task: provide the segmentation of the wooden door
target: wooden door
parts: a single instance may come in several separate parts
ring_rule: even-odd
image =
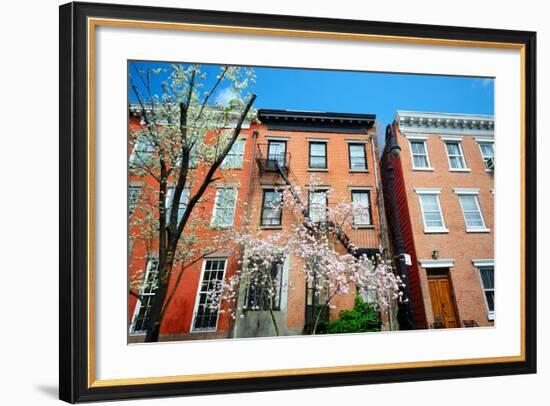
[[[428,278],[428,281],[432,307],[435,320],[440,320],[443,328],[456,328],[458,325],[458,320],[456,310],[452,296],[450,283],[448,277]]]

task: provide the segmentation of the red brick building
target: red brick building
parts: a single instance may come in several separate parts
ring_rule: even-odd
[[[374,115],[301,112],[278,110],[258,110],[259,123],[247,124],[218,175],[224,180],[211,185],[206,192],[206,202],[194,215],[206,219],[209,225],[197,231],[202,242],[224,232],[223,227],[238,226],[246,210],[266,235],[289,229],[292,220],[289,213],[272,213],[266,203],[280,198],[279,190],[290,185],[306,188],[311,174],[317,174],[321,182],[319,188],[332,188],[335,192],[324,203],[330,205],[341,199],[358,202],[369,207],[369,215],[345,232],[360,252],[372,254],[387,243],[383,211],[378,209],[381,201],[379,182],[379,167]],[[203,303],[208,300],[202,287],[213,281],[230,278],[238,269],[239,250],[218,250],[185,271],[161,325],[161,340],[173,340],[260,336],[273,335],[272,322],[261,308],[234,322],[228,312],[208,311]],[[302,334],[311,326],[310,310],[317,300],[298,271],[299,262],[293,258],[286,258],[278,266],[278,277],[284,279],[285,284],[278,297],[279,306],[275,313],[281,327],[281,335]],[[155,240],[148,244],[140,239],[131,237],[129,243],[129,270],[130,278],[140,269],[144,270],[145,281],[156,278]],[[129,294],[129,342],[143,341],[147,318],[148,301],[155,294],[144,287],[140,293],[142,301]],[[158,188],[155,180],[147,176],[129,176],[129,216],[141,216],[133,208],[147,186]],[[328,317],[335,318],[340,310],[353,307],[354,293],[337,300]],[[139,106],[130,105],[130,133],[143,125]],[[138,222],[130,221],[129,234],[133,236],[140,232]],[[141,147],[131,142],[129,148],[130,161]],[[244,287],[239,297],[240,306],[246,306],[247,293]],[[345,253],[346,247],[342,244],[338,249]],[[170,207],[170,191],[166,203]],[[201,171],[199,162],[194,170]],[[314,193],[307,199],[317,199]],[[175,275],[169,283],[173,286]]]
[[[379,165],[374,114],[326,113],[260,109],[258,113],[259,124],[253,124],[252,154],[251,159],[256,163],[252,166],[248,204],[251,210],[252,223],[258,225],[264,235],[291,230],[292,214],[285,211],[274,214],[269,209],[269,202],[282,197],[279,191],[290,186],[299,186],[307,200],[304,204],[330,207],[340,201],[363,202],[369,209],[369,215],[359,223],[344,232],[361,253],[374,254],[386,242],[383,212],[379,211]],[[307,285],[299,268],[304,265],[296,258],[291,257],[283,261],[277,274],[282,283],[275,314],[281,335],[303,334],[311,328],[313,309],[319,300]],[[247,311],[246,317],[237,319],[234,337],[251,337],[276,335],[268,311],[261,310]],[[352,309],[355,293],[336,298],[328,318],[335,319],[341,309]],[[307,190],[312,173],[321,181],[316,185],[316,191]],[[247,293],[245,288],[240,291],[240,307],[246,308]],[[329,197],[318,199],[326,189],[333,189]],[[347,252],[343,243],[336,248],[343,253]]]
[[[201,286],[206,286],[210,283],[228,278],[236,272],[239,252],[235,250],[216,250],[185,270],[161,324],[160,340],[200,339],[209,338],[226,338],[231,335],[232,321],[227,312],[210,311],[207,305],[208,299],[205,291],[201,290]],[[197,227],[196,232],[200,241],[209,241],[221,234],[229,227],[238,226],[243,216],[243,204],[249,193],[249,181],[252,162],[250,158],[252,151],[250,123],[246,121],[238,139],[222,165],[215,175],[219,180],[208,186],[201,203],[195,207],[190,221],[199,218],[203,219],[207,225]],[[152,233],[153,237],[148,242],[138,236],[145,232],[143,226],[135,216],[142,217],[147,214],[135,209],[139,199],[156,199],[155,192],[158,188],[158,182],[150,176],[135,176],[130,173],[128,198],[129,216],[129,276],[130,280],[140,270],[144,271],[144,275],[138,274],[139,278],[151,283],[158,276],[157,264],[158,238],[156,232]],[[148,317],[148,311],[154,291],[147,287],[153,285],[145,283],[139,293],[143,300],[139,300],[133,295],[129,295],[128,304],[129,342],[140,342],[144,340]],[[129,128],[130,137],[133,131],[144,126],[140,105],[130,104]],[[130,138],[129,147],[129,160],[136,159],[136,153],[147,154],[147,149],[137,144]],[[178,215],[182,215],[190,195],[195,193],[198,183],[189,190],[185,190],[179,207]],[[172,210],[171,203],[174,180],[168,182],[168,191],[166,199],[166,207]],[[200,177],[205,168],[201,162],[197,162],[190,167]],[[169,287],[169,293],[176,282],[178,272],[173,272]]]
[[[407,278],[412,311],[416,328],[448,328],[468,326],[492,326],[495,319],[494,294],[494,116],[398,111],[391,131],[387,132],[386,146],[382,158],[382,175],[384,182],[387,216],[393,242],[402,239],[407,260]],[[397,159],[389,154],[392,133],[402,151]],[[397,211],[399,227],[393,217]],[[393,194],[389,183],[393,176]]]

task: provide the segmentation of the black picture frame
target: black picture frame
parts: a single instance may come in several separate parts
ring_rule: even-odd
[[[535,32],[335,19],[182,9],[86,3],[70,3],[60,6],[60,117],[60,252],[60,297],[60,360],[60,399],[72,403],[76,402],[169,396],[230,393],[350,385],[536,373],[536,151],[536,36]],[[323,373],[248,378],[118,385],[114,386],[95,386],[90,383],[88,341],[89,337],[87,308],[89,289],[87,276],[88,258],[88,219],[87,212],[89,205],[87,165],[87,128],[88,124],[87,89],[88,60],[87,53],[87,21],[88,17],[249,27],[386,36],[461,41],[482,41],[488,43],[508,43],[521,45],[524,53],[524,152],[524,207],[523,218],[525,233],[523,266],[525,270],[524,291],[524,359],[516,362],[502,362],[347,372]]]

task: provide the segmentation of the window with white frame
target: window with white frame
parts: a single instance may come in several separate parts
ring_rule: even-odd
[[[219,291],[224,280],[225,270],[227,262],[225,258],[205,259],[203,265],[203,270],[195,304],[192,326],[192,331],[216,331],[219,312],[219,304],[216,303],[213,292]]]
[[[222,168],[227,169],[235,169],[242,168],[245,144],[245,140],[241,139],[235,141],[235,142],[226,156],[222,164]]]
[[[150,325],[150,312],[153,298],[157,290],[159,272],[157,259],[149,259],[147,262],[146,272],[145,273],[143,282],[139,294],[139,298],[136,305],[130,329],[130,334],[134,335],[145,334]]]
[[[461,143],[456,141],[445,141],[450,168],[452,170],[460,170],[467,169],[466,166],[463,154]]]
[[[479,144],[481,152],[485,167],[488,170],[494,170],[494,145],[493,143],[485,142],[480,142]]]
[[[188,203],[190,192],[189,188],[185,187],[182,192],[180,199],[177,215],[177,221],[179,222],[183,216],[185,212]],[[174,197],[175,188],[170,186],[167,190],[166,199],[166,218],[167,222],[169,221],[172,209]]]
[[[477,191],[472,192],[459,190],[455,189],[455,193],[459,195],[460,204],[462,209],[467,231],[488,231],[484,221],[479,203],[477,196]]]
[[[478,268],[480,273],[481,281],[487,306],[488,312],[488,320],[495,320],[495,307],[494,298],[495,294],[494,283],[494,266],[484,266]]]
[[[130,186],[128,192],[128,216],[132,215],[135,208],[136,207],[140,192],[141,188],[140,186]]]
[[[349,157],[349,164],[350,170],[354,171],[358,171],[367,170],[366,145],[363,143],[348,143]]]
[[[246,309],[251,311],[280,310],[281,300],[282,279],[284,267],[284,257],[266,266],[263,272],[255,272],[249,283],[245,298]]]
[[[430,166],[427,149],[426,142],[423,140],[411,140],[410,143],[411,147],[411,151],[413,162],[413,169],[423,169],[430,168]]]
[[[282,192],[274,189],[265,189],[263,192],[263,199],[261,217],[261,226],[280,226],[282,221]]]
[[[154,150],[154,146],[152,142],[148,140],[143,139],[139,139],[134,143],[134,147],[130,159],[130,163],[134,165],[141,166],[150,165],[153,157]]]
[[[211,225],[215,227],[227,227],[233,225],[236,202],[237,190],[236,188],[218,188],[216,194],[214,208]]]
[[[328,196],[326,192],[322,191],[317,191],[315,192],[309,192],[308,200],[309,216],[310,220],[316,223],[322,223],[326,222],[327,218],[328,200]]]
[[[352,193],[353,213],[353,224],[358,226],[365,225],[371,225],[370,200],[370,190],[353,190]]]
[[[416,190],[418,194],[421,208],[425,232],[448,232],[445,226],[439,198],[439,191],[425,190]]]

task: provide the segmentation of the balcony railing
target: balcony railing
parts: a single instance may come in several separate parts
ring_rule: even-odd
[[[269,144],[258,144],[256,160],[260,169],[260,173],[267,172],[277,172],[282,171],[287,174],[289,169],[290,163],[290,153],[286,152],[287,153],[269,151]]]

